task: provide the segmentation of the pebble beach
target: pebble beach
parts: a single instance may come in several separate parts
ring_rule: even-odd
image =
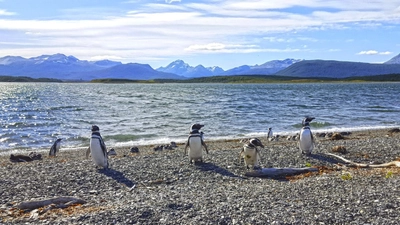
[[[177,147],[171,150],[154,151],[154,145],[138,146],[140,153],[131,153],[129,148],[106,146],[115,149],[117,155],[109,157],[110,169],[97,169],[91,160],[85,158],[85,149],[65,150],[61,149],[56,157],[48,157],[48,150],[41,152],[43,160],[15,163],[10,161],[9,155],[0,155],[0,224],[400,224],[400,168],[362,168],[352,167],[326,153],[333,153],[357,163],[377,164],[400,160],[400,133],[388,129],[358,131],[343,135],[343,139],[334,140],[326,137],[316,137],[316,146],[311,156],[300,155],[297,141],[288,140],[282,136],[278,141],[269,141],[264,137],[258,137],[266,147],[261,152],[262,159],[261,166],[265,168],[317,168],[318,172],[310,172],[293,176],[277,177],[250,177],[245,175],[248,171],[238,157],[243,145],[239,140],[231,140],[205,141],[210,153],[204,156],[204,163],[190,164],[188,158],[184,156],[184,143],[177,143]],[[42,208],[31,210],[22,210],[17,207],[23,202],[51,199],[59,197],[72,197],[85,202],[64,207]],[[340,145],[344,152],[332,152]]]

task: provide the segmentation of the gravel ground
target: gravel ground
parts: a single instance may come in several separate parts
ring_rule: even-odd
[[[130,148],[115,148],[117,155],[110,158],[110,170],[101,170],[96,168],[90,159],[85,159],[85,150],[61,151],[56,158],[48,158],[47,151],[43,153],[43,159],[30,162],[16,163],[10,162],[9,155],[0,156],[0,224],[195,224],[400,224],[400,168],[382,168],[378,169],[345,167],[343,163],[324,154],[331,153],[334,146],[344,146],[349,153],[334,153],[353,161],[363,163],[380,163],[398,160],[400,155],[400,133],[388,133],[388,129],[371,131],[354,132],[341,140],[331,140],[327,138],[318,138],[316,148],[311,156],[300,156],[296,141],[287,141],[284,137],[277,141],[269,142],[264,138],[260,138],[266,147],[262,152],[263,160],[262,167],[317,167],[320,171],[295,176],[279,178],[261,178],[243,176],[247,171],[243,163],[239,162],[238,155],[243,144],[236,140],[206,142],[211,153],[205,156],[205,163],[193,165],[183,155],[184,143],[178,143],[178,147],[173,150],[153,151],[153,146],[138,146],[141,153],[130,153]],[[70,196],[87,202],[61,209],[22,211],[15,208],[22,202],[27,201],[49,199],[63,196]]]

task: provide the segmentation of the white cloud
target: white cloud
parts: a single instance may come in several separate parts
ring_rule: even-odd
[[[378,54],[378,51],[373,50],[370,50],[366,51],[362,51],[356,54],[363,55],[374,55]]]
[[[205,53],[209,54],[210,53],[246,53],[267,52],[293,52],[304,51],[304,50],[288,48],[282,49],[263,48],[257,45],[235,44],[210,43],[208,44],[198,44],[192,45],[186,48],[185,47],[185,51],[190,52]]]
[[[215,51],[222,50],[226,49],[227,46],[223,44],[219,43],[212,43],[208,44],[202,45],[195,44],[197,45],[192,45],[185,49],[187,51],[200,51],[204,50],[209,51]]]
[[[7,10],[1,9],[0,10],[0,16],[12,16],[17,14],[13,12],[8,12]]]
[[[328,1],[316,0],[287,0],[283,1],[273,0],[268,1],[264,0],[241,1],[237,0],[213,0],[194,3],[176,0],[159,0],[154,3],[142,3],[149,1],[127,0],[122,10],[115,10],[111,9],[103,11],[98,8],[99,16],[91,11],[86,18],[82,9],[59,10],[69,15],[60,15],[60,19],[47,20],[35,19],[6,19],[0,17],[0,35],[3,40],[13,40],[14,45],[4,44],[0,50],[0,55],[10,54],[14,55],[31,54],[38,51],[50,53],[65,50],[65,54],[70,54],[83,59],[88,59],[102,56],[119,57],[126,60],[147,59],[155,59],[201,53],[238,53],[261,52],[303,52],[308,50],[302,48],[306,43],[311,49],[313,44],[320,40],[310,37],[304,37],[294,32],[310,30],[317,32],[321,30],[328,30],[361,28],[366,25],[373,27],[383,26],[387,23],[394,24],[400,22],[400,16],[398,12],[400,0],[366,0],[362,3],[350,1],[344,4],[342,0],[332,0]],[[306,7],[310,12],[303,14],[281,9],[287,9],[293,7]],[[392,54],[388,52],[372,51],[360,51],[358,55],[371,54]],[[280,43],[303,42],[296,47],[281,47]],[[274,47],[262,46],[266,42],[274,42]],[[0,9],[0,15],[10,12]],[[11,49],[19,43],[22,47]],[[164,4],[178,2],[181,4]],[[328,46],[333,49],[337,46]],[[260,39],[264,40],[262,44]]]
[[[265,37],[262,39],[266,40],[270,42],[291,42],[288,40],[283,38],[271,37]],[[291,38],[290,40],[292,40]]]
[[[181,0],[165,0],[166,3],[170,4],[176,2],[181,2]]]
[[[389,55],[393,53],[388,51],[383,52],[379,52],[375,50],[369,50],[367,51],[362,51],[356,54],[361,55],[379,55],[377,54],[382,55]]]
[[[295,37],[284,39],[286,38],[270,37],[263,37],[263,39],[268,41],[271,42],[278,42],[287,43],[291,43],[299,41],[312,42],[318,42],[318,40],[314,38],[304,37]]]
[[[97,56],[90,57],[91,62],[92,61],[105,60],[105,59],[112,60],[119,60],[124,59],[118,56],[112,55],[95,55]]]

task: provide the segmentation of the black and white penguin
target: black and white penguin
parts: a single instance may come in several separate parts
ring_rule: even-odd
[[[116,156],[117,154],[114,148],[111,148],[107,153],[108,156]]]
[[[264,148],[264,146],[261,141],[257,138],[253,138],[244,144],[244,145],[242,150],[239,155],[239,159],[243,158],[246,166],[248,170],[250,167],[248,166],[252,166],[253,168],[257,168],[261,159],[260,154],[258,147]]]
[[[54,143],[50,149],[49,156],[56,156],[57,152],[59,152],[61,144],[61,140],[63,139],[59,138],[54,142]]]
[[[206,145],[203,139],[203,132],[198,131],[205,125],[197,124],[193,124],[190,128],[190,133],[184,151],[185,156],[186,154],[188,146],[189,148],[188,154],[190,163],[198,161],[202,162],[202,161],[203,154],[202,149],[203,146],[205,150],[208,155],[208,150]]]
[[[273,132],[271,127],[269,128],[268,129],[267,140],[271,140],[272,137],[273,139]]]
[[[108,168],[109,165],[108,160],[108,156],[106,146],[100,134],[100,130],[98,126],[94,125],[93,125],[91,130],[92,134],[90,140],[90,145],[86,153],[86,158],[88,158],[90,154],[91,156],[93,161],[96,165],[97,166],[105,168]]]
[[[132,153],[139,153],[139,148],[135,146],[131,148],[130,151]]]
[[[310,155],[312,151],[314,148],[314,144],[315,144],[313,135],[310,128],[310,124],[309,123],[314,119],[316,119],[313,117],[305,117],[302,122],[303,127],[302,128],[300,132],[299,143],[299,147],[302,153],[308,155]]]

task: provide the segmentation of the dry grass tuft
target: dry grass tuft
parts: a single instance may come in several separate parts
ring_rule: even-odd
[[[341,140],[345,138],[339,133],[334,133],[331,138],[331,140]]]
[[[348,153],[348,152],[345,146],[336,146],[332,147],[332,152],[335,152],[344,154]]]

